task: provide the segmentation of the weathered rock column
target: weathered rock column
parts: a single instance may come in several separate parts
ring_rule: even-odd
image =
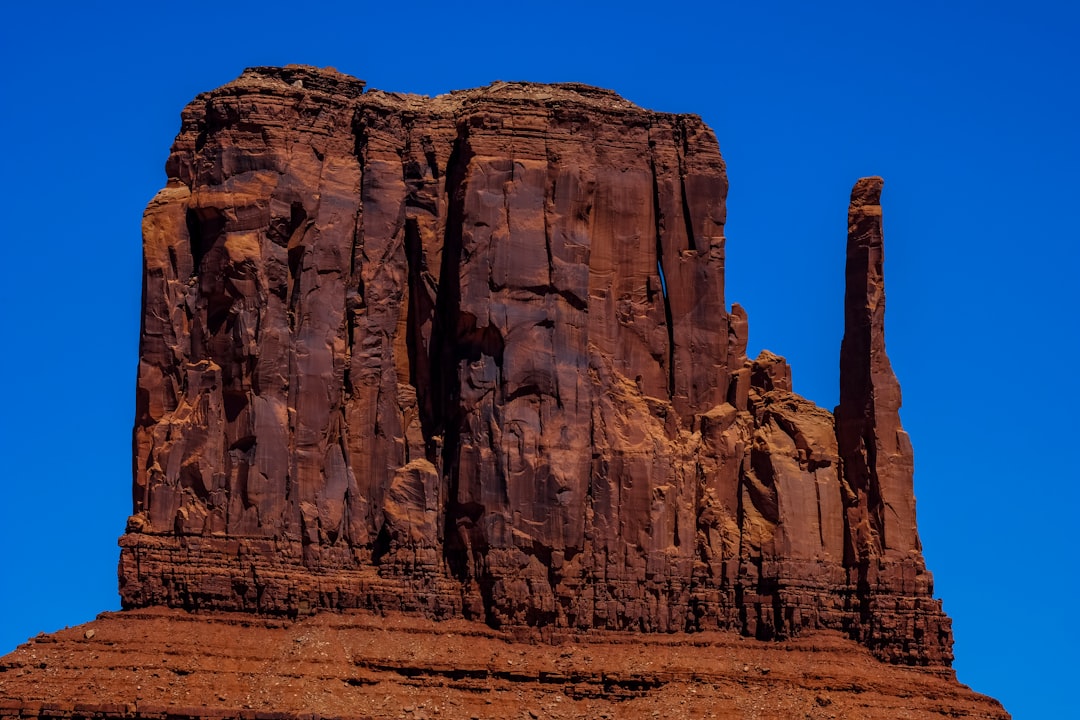
[[[883,181],[879,176],[860,179],[853,188],[849,209],[845,303],[845,328],[840,357],[840,403],[834,413],[844,486],[846,534],[845,560],[850,584],[855,587],[862,624],[859,637],[879,656],[896,662],[935,664],[951,662],[952,625],[933,595],[933,577],[926,569],[916,528],[912,445],[900,422],[901,390],[885,350],[882,210],[880,200]]]
[[[888,556],[896,559],[921,550],[916,528],[913,487],[913,455],[910,440],[900,424],[901,389],[885,350],[884,325],[885,305],[881,195],[883,180],[879,176],[860,179],[853,188],[850,204],[846,270],[845,327],[840,360],[840,403],[835,412],[839,450],[846,478],[857,498],[847,511],[855,533],[854,559],[862,561],[872,556]]]

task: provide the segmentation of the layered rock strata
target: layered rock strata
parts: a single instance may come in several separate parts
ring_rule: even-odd
[[[840,405],[835,416],[792,393],[790,368],[776,355],[746,358],[747,317],[737,304],[727,313],[723,290],[726,173],[714,135],[697,117],[645,111],[607,91],[578,85],[502,84],[430,98],[364,90],[363,83],[329,70],[260,67],[189,104],[167,165],[169,183],[149,205],[144,221],[144,305],[135,434],[134,511],[121,542],[120,582],[123,605],[306,614],[320,608],[366,608],[481,620],[494,627],[547,638],[587,629],[663,632],[727,629],[768,640],[818,628],[838,629],[890,662],[949,664],[952,635],[923,563],[915,525],[911,449],[898,421],[899,388],[884,352],[879,179],[860,180],[852,196]]]
[[[692,636],[588,630],[570,643],[515,643],[505,633],[465,620],[433,621],[416,615],[374,614],[359,610],[319,614],[294,620],[225,612],[190,613],[164,607],[103,614],[95,622],[33,639],[0,660],[0,720],[226,720],[371,720],[375,718],[522,718],[639,718],[739,720],[791,719],[934,720],[949,718],[1008,720],[1000,704],[957,683],[951,669],[887,665],[874,659],[867,649],[831,631],[812,631],[784,643],[764,643],[726,632],[701,632]]]

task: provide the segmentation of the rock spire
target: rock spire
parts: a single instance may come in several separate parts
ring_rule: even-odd
[[[854,561],[865,562],[870,558],[884,556],[903,561],[918,559],[921,548],[916,531],[913,485],[913,456],[910,440],[900,424],[901,389],[885,350],[885,301],[881,194],[884,181],[878,177],[862,178],[853,187],[849,209],[845,301],[845,327],[840,360],[840,402],[835,411],[838,443],[846,478],[858,499],[848,508],[850,525],[859,528],[852,551]]]

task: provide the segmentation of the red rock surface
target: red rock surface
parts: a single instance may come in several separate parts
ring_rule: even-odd
[[[33,639],[0,661],[0,718],[91,718],[307,720],[322,718],[503,719],[560,718],[713,718],[725,720],[791,719],[938,720],[944,717],[1003,720],[1008,717],[999,704],[958,684],[948,669],[887,665],[874,658],[867,649],[833,631],[812,631],[784,643],[765,643],[727,632],[705,631],[694,635],[589,631],[561,645],[519,643],[483,624],[461,620],[433,621],[414,615],[375,616],[364,611],[328,612],[294,621],[220,612],[193,615],[181,610],[155,608],[106,614],[93,623]]]
[[[787,362],[767,351],[747,359],[748,315],[723,297],[726,175],[714,136],[698,118],[647,112],[609,92],[584,86],[503,83],[432,99],[364,90],[363,83],[327,69],[257,68],[189,105],[167,165],[169,183],[148,206],[144,223],[144,306],[135,434],[134,512],[121,542],[120,589],[125,611],[28,642],[0,661],[0,718],[244,718],[250,720],[413,717],[1008,718],[999,704],[958,684],[950,668],[952,637],[923,562],[915,523],[911,447],[899,423],[900,388],[885,355],[880,178],[860,179],[851,198],[840,405],[835,416],[793,393]]]
[[[145,289],[135,440],[134,512],[121,543],[120,583],[123,605],[303,615],[321,609],[357,608],[476,620],[523,637],[554,639],[585,629],[671,633],[729,630],[760,639],[790,638],[813,629],[838,630],[892,663],[949,665],[951,625],[933,594],[915,528],[911,448],[898,422],[899,388],[884,352],[879,179],[860,180],[852,199],[839,419],[792,392],[790,368],[776,355],[746,359],[747,316],[737,304],[727,313],[723,291],[726,175],[715,137],[698,117],[645,111],[609,92],[584,86],[507,83],[431,98],[368,91],[356,80],[327,70],[255,68],[189,105],[167,165],[169,182],[148,207],[144,221]]]

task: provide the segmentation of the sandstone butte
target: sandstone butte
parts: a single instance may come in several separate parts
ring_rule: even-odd
[[[0,718],[290,718],[430,717],[1008,718],[1000,704],[957,683],[952,668],[952,633],[924,563],[916,526],[911,445],[899,422],[900,388],[885,351],[881,178],[861,178],[851,192],[839,405],[832,414],[793,393],[789,365],[770,352],[747,358],[747,314],[724,300],[725,167],[714,135],[698,117],[645,111],[609,91],[573,84],[502,83],[432,98],[377,91],[331,69],[258,67],[188,105],[166,166],[168,181],[144,213],[143,313],[134,434],[133,512],[120,542],[119,587],[124,611],[26,643],[0,661]]]

